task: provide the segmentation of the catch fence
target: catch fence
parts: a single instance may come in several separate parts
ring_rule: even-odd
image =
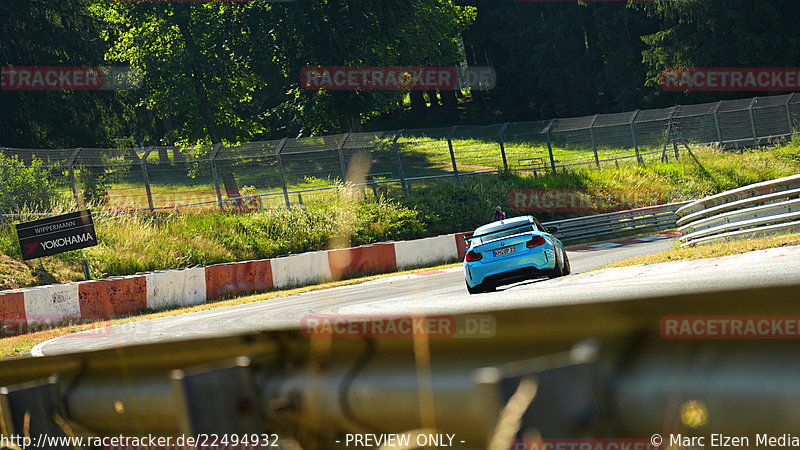
[[[790,94],[629,112],[527,122],[512,122],[483,126],[467,126],[354,133],[245,143],[234,145],[162,146],[122,149],[34,149],[0,148],[8,156],[15,156],[28,164],[35,158],[42,160],[52,181],[75,198],[80,207],[87,200],[99,210],[250,211],[265,208],[279,208],[332,198],[332,192],[342,187],[345,180],[361,188],[365,195],[406,196],[434,182],[445,180],[459,182],[465,177],[505,171],[540,174],[582,167],[601,169],[627,163],[665,161],[678,157],[692,145],[716,144],[727,150],[763,145],[790,138],[800,118],[800,94]],[[5,192],[0,201],[9,204]]]

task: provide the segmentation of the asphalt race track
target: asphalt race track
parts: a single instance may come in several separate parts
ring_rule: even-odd
[[[310,314],[436,314],[491,311],[501,309],[581,302],[595,302],[727,288],[791,284],[800,282],[800,247],[778,248],[719,258],[590,271],[619,259],[658,252],[672,247],[672,240],[664,239],[593,250],[568,253],[574,275],[552,280],[540,279],[502,287],[497,292],[470,296],[466,291],[463,272],[460,267],[439,272],[389,277],[357,285],[346,286],[288,297],[120,325],[61,337],[39,344],[32,352],[35,356],[71,353],[125,345],[214,336],[277,328],[298,327],[303,316]]]

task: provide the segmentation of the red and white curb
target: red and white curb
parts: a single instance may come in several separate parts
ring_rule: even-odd
[[[238,262],[178,270],[170,270],[109,279],[43,286],[0,292],[0,323],[13,327],[14,333],[25,333],[37,329],[34,324],[57,324],[76,319],[101,320],[138,313],[146,309],[163,309],[168,307],[197,305],[223,297],[278,288],[304,286],[366,273],[389,273],[410,268],[430,266],[440,262],[464,258],[466,243],[463,232],[415,240],[383,243],[351,248],[326,250],[276,258]]]

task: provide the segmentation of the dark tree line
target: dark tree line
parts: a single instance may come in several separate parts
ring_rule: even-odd
[[[456,93],[411,91],[411,112],[396,118],[407,94],[399,92],[320,92],[301,89],[299,72],[305,67],[321,65],[344,66],[454,65],[465,57],[469,65],[494,66],[498,77],[494,91],[473,93],[468,104],[462,97],[462,108],[492,112],[485,120],[531,120],[618,111],[750,95],[746,93],[663,93],[656,82],[661,68],[673,66],[743,66],[800,67],[800,4],[795,0],[658,0],[650,2],[547,2],[500,0],[300,0],[288,3],[250,2],[109,2],[105,0],[5,0],[0,3],[0,66],[130,66],[143,74],[142,88],[128,91],[0,91],[0,145],[15,147],[95,147],[255,140],[309,135],[394,126],[425,117],[429,108],[439,107],[453,124],[459,119]]]
[[[465,35],[470,63],[494,65],[498,70],[498,86],[486,99],[491,108],[502,111],[508,120],[580,115],[629,110],[638,108],[670,106],[678,102],[689,103],[752,95],[748,93],[672,93],[660,91],[657,81],[659,72],[665,67],[800,67],[800,3],[790,0],[689,0],[642,2],[531,2],[508,0],[474,0],[471,4],[477,7],[478,18]]]

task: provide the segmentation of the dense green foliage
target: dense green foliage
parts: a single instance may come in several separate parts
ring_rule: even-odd
[[[618,111],[753,95],[749,93],[674,93],[661,91],[655,82],[661,69],[672,66],[728,66],[797,67],[800,63],[800,37],[795,29],[800,20],[800,5],[794,0],[668,0],[617,2],[525,2],[510,0],[344,0],[283,2],[110,2],[103,0],[22,1],[4,0],[0,6],[0,66],[130,66],[143,74],[142,88],[128,91],[11,91],[0,94],[0,145],[15,147],[115,147],[125,145],[241,141],[357,130],[364,124],[373,129],[430,125],[428,112],[435,110],[437,122],[527,120]],[[303,67],[322,65],[342,66],[451,65],[465,60],[471,65],[493,65],[498,75],[496,90],[474,93],[458,112],[454,92],[388,92],[306,91],[299,84]],[[397,111],[410,104],[415,113],[398,118]]]
[[[617,2],[522,2],[511,0],[473,0],[478,10],[478,19],[465,36],[469,62],[495,66],[498,72],[498,86],[484,101],[486,108],[501,112],[509,120],[525,120],[557,116],[564,117],[656,107],[751,96],[755,93],[705,92],[677,93],[661,91],[657,83],[659,72],[666,67],[796,67],[800,61],[800,39],[795,25],[800,19],[800,5],[794,0],[668,0]]]
[[[42,162],[35,158],[30,164],[26,165],[15,156],[8,157],[0,153],[0,183],[16,204],[12,204],[4,193],[0,194],[0,209],[11,214],[16,208],[43,211],[47,211],[59,197],[55,186],[51,183],[46,169],[42,167]]]

